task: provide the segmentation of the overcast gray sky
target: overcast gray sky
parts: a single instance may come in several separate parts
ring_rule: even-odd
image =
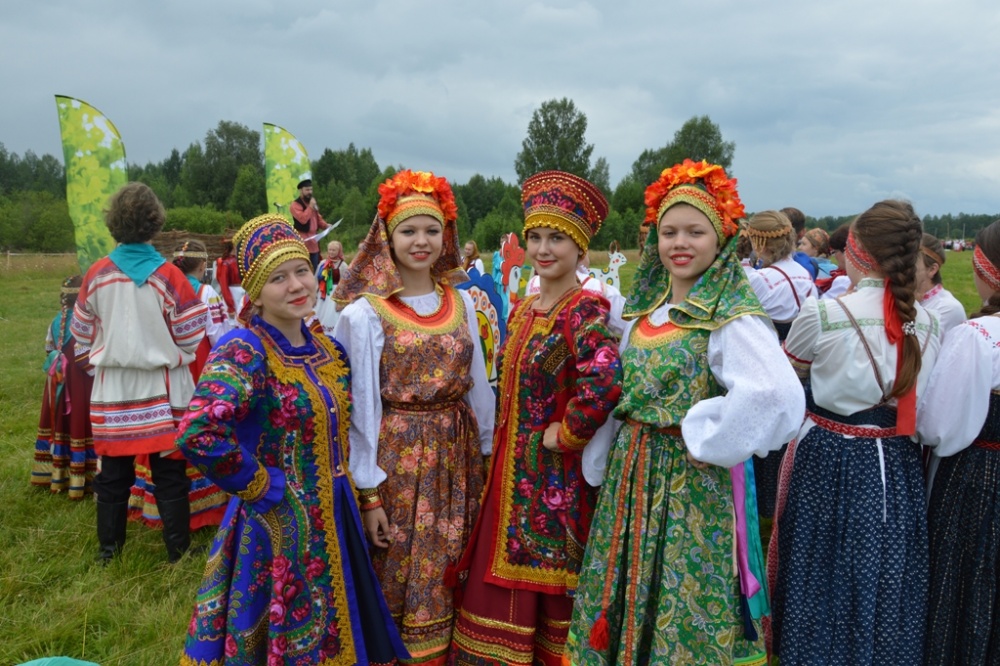
[[[620,181],[642,149],[662,147],[688,117],[707,114],[737,146],[733,168],[748,211],[794,205],[813,215],[857,213],[883,197],[908,197],[921,214],[1000,211],[1000,4],[984,0],[851,0],[843,2],[693,2],[476,0],[325,2],[314,0],[170,0],[166,2],[41,0],[33,2],[4,1],[0,30],[0,140],[11,152],[61,155],[54,94],[77,96],[102,110],[120,130],[131,162],[161,161],[176,147],[182,151],[225,118],[260,131],[263,122],[277,123],[297,135],[315,160],[325,148],[371,147],[378,162],[432,170],[460,184],[476,172],[516,182],[513,164],[533,111],[545,100],[569,96],[589,120],[587,139],[610,164],[612,185]]]

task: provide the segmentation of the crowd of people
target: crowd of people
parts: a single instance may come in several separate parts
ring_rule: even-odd
[[[164,222],[163,208],[147,186],[131,182],[112,197],[105,217],[118,248],[61,287],[61,309],[47,332],[46,382],[31,482],[76,499],[96,495],[99,563],[122,556],[129,512],[161,527],[169,562],[187,556],[192,528],[218,524],[179,663],[183,664],[675,665],[994,664],[1000,656],[1000,251],[1000,220],[976,235],[973,278],[985,305],[969,318],[941,281],[946,252],[906,201],[882,200],[837,230],[807,229],[798,209],[766,210],[747,218],[735,182],[719,165],[688,160],[665,170],[646,190],[646,234],[630,292],[623,295],[579,272],[609,207],[598,187],[568,172],[544,171],[523,182],[524,243],[535,274],[527,293],[511,306],[495,389],[489,385],[474,302],[459,285],[484,268],[475,242],[459,243],[455,197],[444,177],[404,169],[383,183],[372,227],[350,262],[336,240],[321,261],[316,234],[327,226],[305,180],[289,221],[273,213],[249,220],[227,243],[215,269],[219,292],[203,282],[209,253],[194,239],[177,246],[169,263],[150,244]]]

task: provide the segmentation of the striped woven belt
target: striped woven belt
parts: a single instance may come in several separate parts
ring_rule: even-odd
[[[869,426],[858,426],[847,424],[819,416],[812,412],[807,412],[807,417],[813,421],[817,426],[829,431],[840,434],[845,435],[864,438],[890,438],[896,436],[896,428],[881,428]]]
[[[403,402],[385,401],[384,406],[389,409],[408,412],[431,412],[442,411],[458,407],[462,402],[459,398],[458,400],[444,401],[432,403],[419,403]]]
[[[996,441],[991,441],[979,439],[973,441],[973,446],[993,451],[1000,451],[1000,442]]]

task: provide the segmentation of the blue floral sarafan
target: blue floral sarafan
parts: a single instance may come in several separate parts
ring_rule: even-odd
[[[304,329],[307,345],[295,348],[275,329],[256,316],[248,329],[235,330],[223,338],[208,360],[180,430],[179,445],[189,460],[222,489],[234,494],[211,551],[181,660],[183,666],[243,665],[392,664],[407,654],[390,616],[368,558],[355,491],[347,470],[350,372],[343,349],[334,341]]]

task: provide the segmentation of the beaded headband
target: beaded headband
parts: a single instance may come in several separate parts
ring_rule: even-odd
[[[740,230],[740,235],[752,238],[771,239],[787,236],[793,227],[784,227],[768,231],[764,230],[760,230],[748,225]]]
[[[658,179],[646,188],[644,196],[646,207],[645,224],[658,224],[661,217],[669,207],[678,203],[688,203],[706,215],[712,223],[721,244],[739,232],[738,221],[746,216],[736,188],[737,180],[728,178],[722,167],[703,160],[698,163],[686,158],[684,162],[662,171]]]
[[[608,211],[608,201],[596,186],[584,179],[569,173],[558,171],[544,171],[529,177],[522,186],[522,202],[525,218],[524,231],[535,228],[552,228],[567,234],[579,248],[586,251],[592,238],[600,229]]]
[[[275,214],[266,214],[247,221],[237,232],[234,237],[239,274],[248,298],[251,302],[258,298],[267,280],[274,268],[289,260],[298,258],[309,261],[309,254],[302,240],[285,218]]]
[[[384,220],[389,234],[404,220],[417,215],[428,215],[436,219],[444,225],[446,221],[455,221],[457,217],[457,207],[452,189],[445,178],[436,176],[431,172],[402,170],[378,186],[380,198],[377,209],[379,217]]]
[[[386,221],[388,232],[390,236],[398,225],[407,219],[419,215],[427,215],[437,220],[443,225],[444,221],[443,211],[437,201],[431,195],[417,194],[413,194],[399,198],[389,217]]]
[[[847,244],[845,250],[845,258],[861,271],[865,273],[871,273],[879,268],[878,263],[872,255],[861,245],[857,241],[852,229],[848,235]]]
[[[979,276],[990,288],[994,292],[1000,292],[1000,270],[986,256],[979,245],[976,245],[973,255],[973,265],[975,274]]]
[[[78,294],[81,288],[61,287],[61,294],[69,295],[72,294]]]
[[[183,250],[174,252],[173,257],[176,258],[188,258],[203,259],[207,260],[208,256],[207,252],[193,251],[189,252]]]
[[[714,198],[699,187],[692,185],[680,185],[671,190],[663,199],[657,211],[657,225],[667,210],[672,206],[683,203],[690,205],[698,210],[708,218],[717,234],[721,243],[732,234],[727,234],[727,229],[716,207]]]

